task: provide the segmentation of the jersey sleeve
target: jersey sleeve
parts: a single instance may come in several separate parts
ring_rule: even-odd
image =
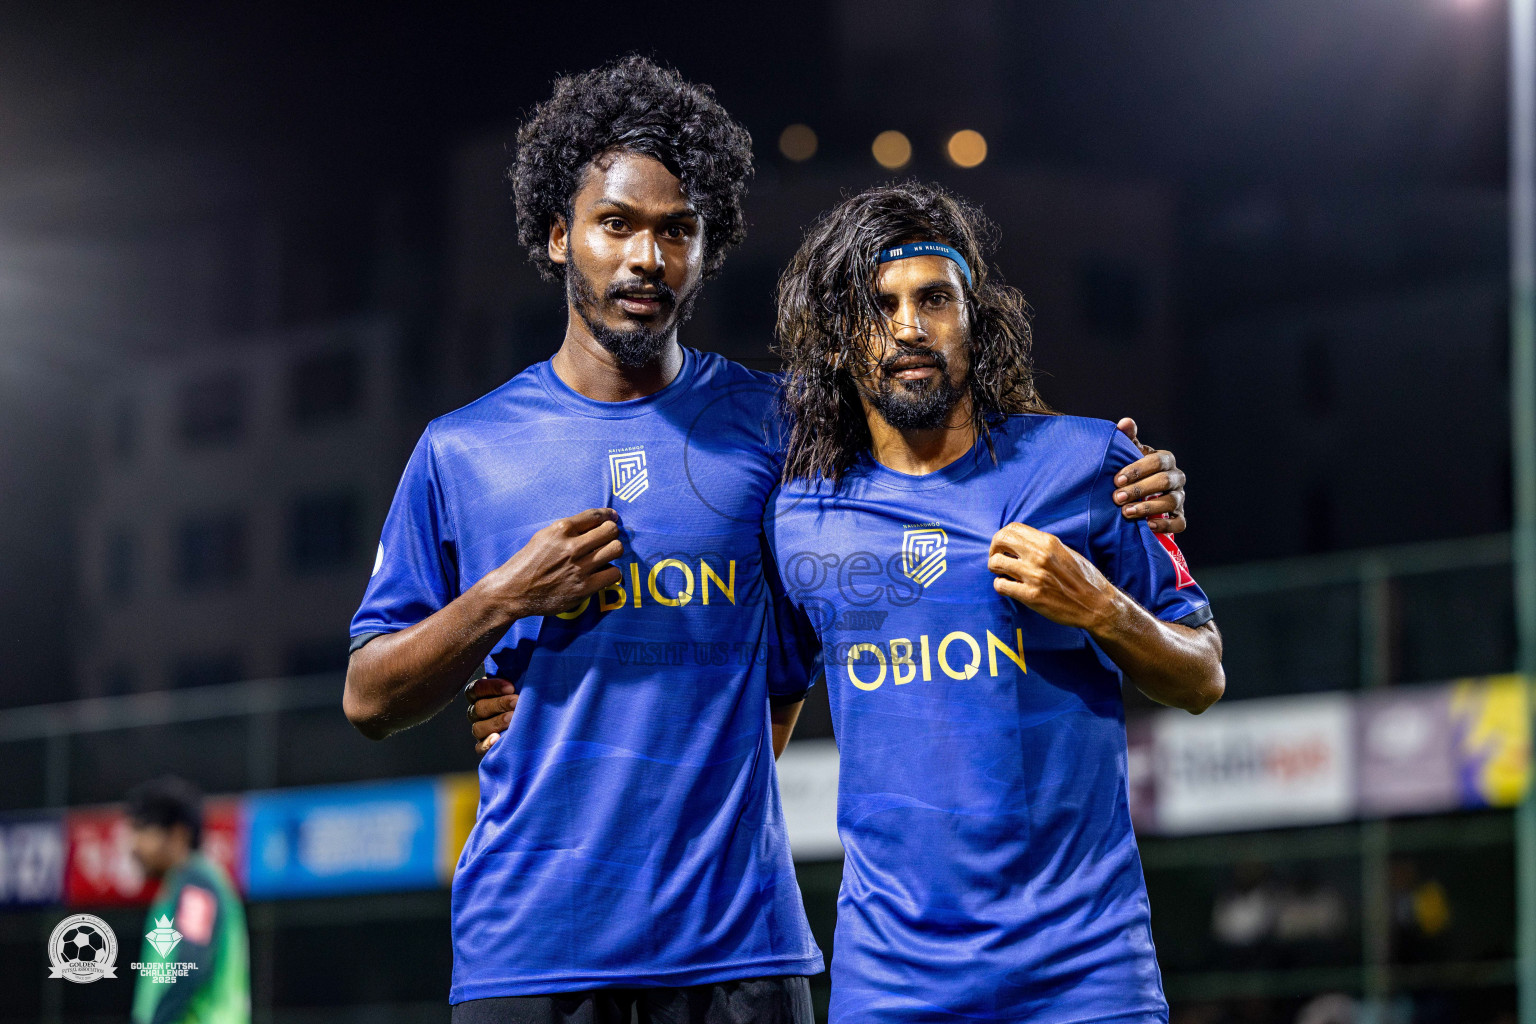
[[[457,596],[456,539],[445,509],[445,499],[429,430],[420,439],[406,467],[385,522],[373,570],[361,605],[351,622],[350,633],[353,652],[379,634],[398,631],[425,619]]]
[[[1144,521],[1126,519],[1112,498],[1116,488],[1114,478],[1123,468],[1141,457],[1139,450],[1119,430],[1114,430],[1093,483],[1089,500],[1089,556],[1112,583],[1160,619],[1192,627],[1201,625],[1213,618],[1208,599],[1190,573],[1184,556],[1171,536],[1155,534]]]
[[[822,675],[819,641],[808,620],[785,593],[771,550],[765,539],[762,560],[768,598],[767,602],[765,635],[767,652],[767,677],[770,703],[777,706],[801,702]]]

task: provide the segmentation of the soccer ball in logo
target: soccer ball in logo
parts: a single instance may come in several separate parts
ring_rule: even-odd
[[[51,967],[49,977],[81,984],[93,982],[102,978],[116,978],[117,940],[109,924],[97,917],[87,914],[74,914],[60,921],[50,934],[47,947]]]
[[[96,962],[107,947],[106,939],[90,924],[81,923],[68,930],[60,939],[60,952],[64,959],[71,962],[92,963]]]

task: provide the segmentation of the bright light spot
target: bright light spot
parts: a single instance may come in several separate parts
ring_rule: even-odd
[[[957,165],[963,168],[976,167],[984,161],[987,155],[987,144],[985,139],[979,132],[967,129],[957,132],[950,137],[947,144],[947,152],[950,159]]]
[[[795,162],[803,162],[814,156],[818,147],[818,138],[813,129],[806,125],[797,123],[787,126],[780,135],[778,145],[783,156]]]
[[[875,139],[872,146],[872,153],[876,161],[883,167],[890,170],[899,169],[909,163],[912,153],[911,143],[903,133],[893,130],[888,130],[879,134]]]

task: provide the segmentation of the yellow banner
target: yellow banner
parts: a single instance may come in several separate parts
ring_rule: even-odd
[[[1480,802],[1493,807],[1515,806],[1523,799],[1529,785],[1531,752],[1528,691],[1523,676],[1505,675],[1461,680],[1452,685],[1450,714],[1458,745],[1460,781],[1464,804]]]
[[[472,772],[439,776],[437,783],[438,830],[437,871],[440,880],[446,885],[451,881],[460,855],[476,820],[479,799],[478,774]]]

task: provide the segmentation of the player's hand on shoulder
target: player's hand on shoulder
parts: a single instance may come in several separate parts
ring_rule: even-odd
[[[550,615],[566,611],[603,587],[619,582],[623,573],[610,563],[624,553],[615,511],[609,508],[590,509],[553,522],[536,532],[528,543],[493,573],[492,587],[507,600],[515,617]]]
[[[1173,453],[1166,450],[1156,450],[1140,442],[1135,421],[1129,417],[1119,420],[1117,426],[1141,451],[1143,457],[1125,467],[1115,478],[1116,491],[1112,498],[1127,519],[1145,519],[1154,533],[1175,534],[1183,532],[1188,527],[1184,511],[1186,475],[1178,467]]]
[[[1093,564],[1052,535],[1021,523],[1009,523],[995,534],[989,548],[988,568],[995,574],[994,589],[1059,624],[1095,631],[1113,618],[1118,593]]]
[[[483,755],[498,741],[501,734],[509,727],[518,699],[514,683],[500,677],[486,676],[475,681],[465,692],[469,707],[468,715],[476,752]]]

